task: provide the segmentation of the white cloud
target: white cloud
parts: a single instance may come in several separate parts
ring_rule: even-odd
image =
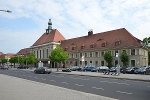
[[[13,11],[10,15],[10,13],[0,13],[0,17],[14,20],[17,19],[22,19],[26,18],[34,20],[38,25],[37,29],[33,30],[29,30],[21,31],[20,33],[20,30],[16,31],[12,29],[7,30],[3,29],[0,29],[1,32],[0,35],[5,34],[3,39],[4,43],[0,43],[0,48],[4,48],[0,50],[1,51],[6,53],[9,52],[18,52],[20,49],[25,48],[30,46],[44,33],[46,28],[47,28],[47,23],[50,17],[52,19],[53,27],[57,29],[63,34],[66,39],[71,38],[78,37],[86,35],[89,29],[93,29],[94,33],[97,33],[116,29],[124,27],[125,28],[132,34],[136,37],[140,39],[142,39],[146,37],[149,37],[149,33],[148,29],[150,25],[150,1],[148,0],[106,0],[102,1],[98,0],[18,0],[1,0],[1,4],[0,2],[1,9],[9,9]],[[12,45],[18,43],[16,49],[10,49],[9,51],[8,41],[10,41],[10,45]],[[26,33],[31,33],[30,35],[26,35]],[[18,38],[20,39],[19,44],[18,42]],[[8,40],[8,37],[12,39]],[[4,47],[1,46],[3,45]]]

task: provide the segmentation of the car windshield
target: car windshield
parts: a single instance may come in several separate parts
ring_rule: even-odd
[[[147,67],[142,67],[137,70],[145,70],[146,68]]]
[[[127,67],[129,68],[125,68],[128,70],[132,69],[134,67]]]
[[[110,69],[115,69],[117,67],[113,67]]]

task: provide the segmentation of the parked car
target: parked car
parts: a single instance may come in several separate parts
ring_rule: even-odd
[[[103,72],[109,69],[107,66],[100,66],[102,67],[97,67],[91,70],[91,72]]]
[[[149,69],[150,67],[146,66],[148,67],[143,66],[145,67],[141,67],[133,72],[136,74],[148,74],[149,73]],[[148,69],[148,70],[147,71],[147,69]]]
[[[100,68],[99,66],[98,72],[103,72],[108,70],[110,69],[106,66],[101,66]]]
[[[111,67],[109,71],[110,72],[116,72],[116,67]]]
[[[29,67],[25,65],[20,65],[20,66],[16,68],[18,69],[28,69]]]
[[[84,71],[90,71],[96,67],[85,67],[81,70]]]
[[[62,72],[71,72],[71,69],[69,68],[64,68],[66,69],[62,69]]]
[[[96,67],[92,69],[91,68],[91,72],[98,72],[98,69],[100,68]]]
[[[139,69],[136,67],[127,67],[126,69],[126,73],[133,74],[136,69]]]
[[[2,64],[1,69],[3,69],[6,70],[4,69],[8,70],[8,66],[7,65],[3,65]]]
[[[34,74],[35,73],[48,74],[50,74],[52,72],[50,68],[48,67],[38,67],[34,70]]]
[[[82,68],[78,66],[74,66],[70,68],[72,72],[73,71],[80,71],[81,69]]]
[[[146,74],[150,75],[150,67],[149,67],[147,68],[146,69]]]

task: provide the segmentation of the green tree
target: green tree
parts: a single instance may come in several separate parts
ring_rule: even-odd
[[[150,65],[150,47],[148,45],[150,42],[150,37],[147,38],[147,37],[143,39],[143,41],[146,45],[147,46],[149,51],[148,52],[148,65]]]
[[[27,60],[27,63],[32,65],[31,66],[30,68],[32,69],[33,65],[34,64],[38,62],[38,59],[36,58],[34,53],[32,51],[26,58],[25,60]]]
[[[147,37],[143,39],[143,41],[148,47],[148,43],[150,43],[150,37]]]
[[[57,63],[65,62],[68,58],[68,53],[63,50],[58,44],[55,49],[50,52],[49,58],[51,62],[59,62]],[[57,72],[58,70],[58,65],[57,67]]]
[[[127,55],[126,51],[123,51],[120,56],[121,62],[123,62],[123,66],[126,67],[127,67],[128,63],[129,65],[129,59],[130,61],[129,55]]]
[[[112,65],[113,58],[110,51],[106,51],[104,55],[104,57],[105,61],[109,64],[108,65],[109,68],[113,66]]]
[[[2,64],[6,63],[8,60],[9,59],[3,58],[1,58]]]
[[[14,68],[15,67],[15,63],[18,63],[18,56],[13,56],[15,57],[11,57],[9,60],[9,62],[14,64]]]

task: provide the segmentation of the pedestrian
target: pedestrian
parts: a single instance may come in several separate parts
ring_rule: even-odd
[[[116,68],[116,74],[114,75],[119,75],[120,73],[120,65],[118,64]]]

